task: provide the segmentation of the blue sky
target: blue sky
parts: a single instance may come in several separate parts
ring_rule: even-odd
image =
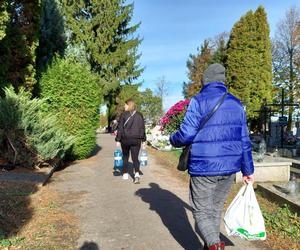
[[[155,91],[158,79],[164,76],[167,82],[168,94],[164,101],[164,109],[168,109],[172,105],[182,99],[182,83],[187,80],[187,71],[186,64],[189,54],[195,54],[203,41],[207,38],[212,38],[224,31],[229,33],[235,22],[250,9],[255,10],[259,5],[263,5],[267,13],[271,32],[271,37],[273,37],[278,21],[283,18],[287,9],[292,6],[300,7],[299,1],[290,0],[280,1],[270,0],[262,1],[252,0],[250,1],[240,0],[141,0],[134,0],[134,4],[133,23],[141,22],[141,26],[136,33],[143,39],[138,51],[142,54],[139,64],[146,68],[139,80],[143,81],[142,90],[146,88],[150,88]]]

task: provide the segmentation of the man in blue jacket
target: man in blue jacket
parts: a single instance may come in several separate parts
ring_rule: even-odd
[[[203,87],[201,91],[192,98],[182,123],[179,130],[174,133],[170,136],[170,141],[173,146],[180,147],[192,144],[189,156],[189,160],[188,171],[190,175],[190,202],[193,210],[193,214],[201,237],[205,243],[204,249],[212,250],[225,248],[225,243],[220,241],[220,232],[221,214],[232,183],[234,179],[235,174],[241,170],[245,184],[254,181],[253,177],[254,169],[251,150],[251,143],[249,138],[245,111],[239,99],[229,93],[228,94],[219,108],[207,122],[201,130],[199,130],[200,125],[207,115],[214,107],[227,90],[224,84],[225,80],[225,68],[219,64],[212,64],[205,71],[203,75]]]

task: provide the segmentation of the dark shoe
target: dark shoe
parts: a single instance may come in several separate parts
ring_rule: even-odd
[[[213,245],[208,248],[208,250],[224,250],[225,248],[225,243],[224,242],[220,242],[218,243]]]

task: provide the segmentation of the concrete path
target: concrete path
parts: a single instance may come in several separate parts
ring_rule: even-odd
[[[149,166],[142,169],[144,174],[141,180],[141,184],[133,184],[132,179],[124,181],[118,173],[113,171],[113,152],[115,148],[114,138],[109,134],[98,135],[99,152],[89,159],[77,163],[53,175],[51,182],[52,187],[66,195],[66,209],[73,211],[80,218],[80,225],[81,235],[78,242],[78,249],[132,249],[136,250],[153,249],[158,250],[195,249],[202,249],[202,245],[194,230],[194,223],[188,202],[188,186],[180,180],[171,176],[169,170],[158,165],[150,155]],[[255,246],[254,243],[232,238],[228,239],[224,236],[226,243],[231,246],[225,249],[264,249],[260,246]],[[77,195],[77,199],[68,199],[69,194]]]

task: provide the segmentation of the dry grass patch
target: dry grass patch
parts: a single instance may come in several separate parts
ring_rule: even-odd
[[[178,161],[179,157],[179,151],[171,151],[169,152],[159,151],[150,147],[149,146],[148,150],[150,154],[154,156],[157,163],[169,169],[171,175],[181,179],[182,181],[187,182],[189,181],[189,176],[187,173],[187,172],[178,171],[177,168]]]
[[[79,236],[78,221],[73,215],[63,210],[62,206],[63,202],[63,197],[48,187],[38,188],[32,184],[6,183],[1,183],[0,191],[1,195],[0,212],[0,224],[2,231],[0,245],[0,249],[26,249],[30,250],[39,249],[76,249],[76,240]]]

